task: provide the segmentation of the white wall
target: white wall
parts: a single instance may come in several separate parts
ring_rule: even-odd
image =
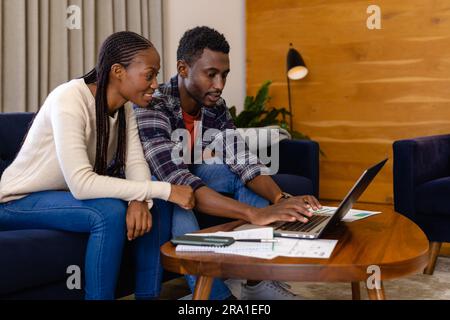
[[[176,74],[176,52],[180,38],[186,30],[198,26],[206,25],[215,29],[224,34],[231,47],[230,54],[230,67],[231,71],[228,77],[223,96],[229,107],[235,105],[239,111],[242,110],[246,92],[246,66],[245,62],[246,58],[245,19],[245,0],[163,0],[163,41],[164,55],[163,59],[164,67],[164,80],[166,81],[172,76]]]

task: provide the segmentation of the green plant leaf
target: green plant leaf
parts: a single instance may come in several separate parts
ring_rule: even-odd
[[[272,125],[277,125],[286,130],[291,134],[293,139],[302,139],[311,140],[310,137],[300,132],[293,130],[290,127],[287,120],[292,114],[285,108],[268,108],[267,105],[271,98],[269,95],[269,88],[272,82],[268,80],[266,80],[259,89],[255,97],[251,96],[246,96],[244,103],[244,110],[237,115],[235,107],[230,108],[230,112],[234,120],[235,125],[239,128],[262,127]],[[320,148],[319,151],[322,156],[327,156]],[[281,114],[282,120],[278,119]]]
[[[279,124],[279,122],[277,118],[280,113],[280,110],[278,109],[272,108],[265,116],[260,122],[260,126],[267,126],[272,125]]]
[[[236,119],[235,125],[238,127],[247,128],[247,127],[251,127],[251,121],[257,117],[257,115],[256,113],[252,111],[245,110],[241,112]]]
[[[248,96],[245,98],[244,105],[244,110],[250,110],[254,102],[254,97],[252,96]]]
[[[269,98],[269,87],[271,84],[271,80],[264,82],[260,89],[259,90],[254,100],[254,102],[253,109],[259,111],[263,111],[267,102]]]
[[[229,111],[232,118],[235,123],[237,117],[236,114],[236,108],[235,106],[231,106],[233,107],[229,108]]]

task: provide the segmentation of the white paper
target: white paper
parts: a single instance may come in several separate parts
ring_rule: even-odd
[[[344,222],[351,222],[362,219],[378,214],[382,213],[378,211],[359,210],[355,209],[351,209],[346,215],[343,219]]]
[[[232,254],[237,255],[238,255],[256,258],[267,259],[272,259],[277,257],[278,256],[275,252],[271,251],[269,252],[236,252]]]
[[[280,238],[275,238],[280,240],[275,244],[274,249],[274,253],[280,256],[292,257],[315,258],[323,258],[325,259],[330,257],[338,241],[338,240],[317,239],[313,240],[300,239]]]
[[[342,221],[347,222],[351,222],[362,219],[381,213],[382,212],[376,211],[360,210],[354,209],[350,209],[348,213],[346,214],[342,220]],[[339,207],[335,207],[323,206],[322,209],[317,210],[312,212],[314,213],[318,213],[326,215],[332,215],[338,208]]]

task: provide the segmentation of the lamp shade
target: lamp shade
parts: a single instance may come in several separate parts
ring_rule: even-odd
[[[308,74],[308,70],[304,61],[300,54],[297,50],[293,48],[291,43],[291,46],[288,52],[287,57],[287,75],[289,79],[294,80],[298,80],[303,78]]]

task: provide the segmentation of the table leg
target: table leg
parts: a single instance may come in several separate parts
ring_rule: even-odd
[[[424,273],[424,274],[431,275],[433,275],[437,259],[439,252],[441,248],[442,243],[438,242],[430,242],[429,265],[425,268]]]
[[[214,278],[206,276],[198,276],[197,279],[195,288],[193,296],[193,300],[208,300],[211,290]]]
[[[380,288],[375,288],[371,289],[367,288],[368,295],[370,300],[385,300],[385,296],[383,283],[380,280]]]
[[[361,300],[360,285],[360,283],[358,282],[351,282],[352,294],[352,300]]]

